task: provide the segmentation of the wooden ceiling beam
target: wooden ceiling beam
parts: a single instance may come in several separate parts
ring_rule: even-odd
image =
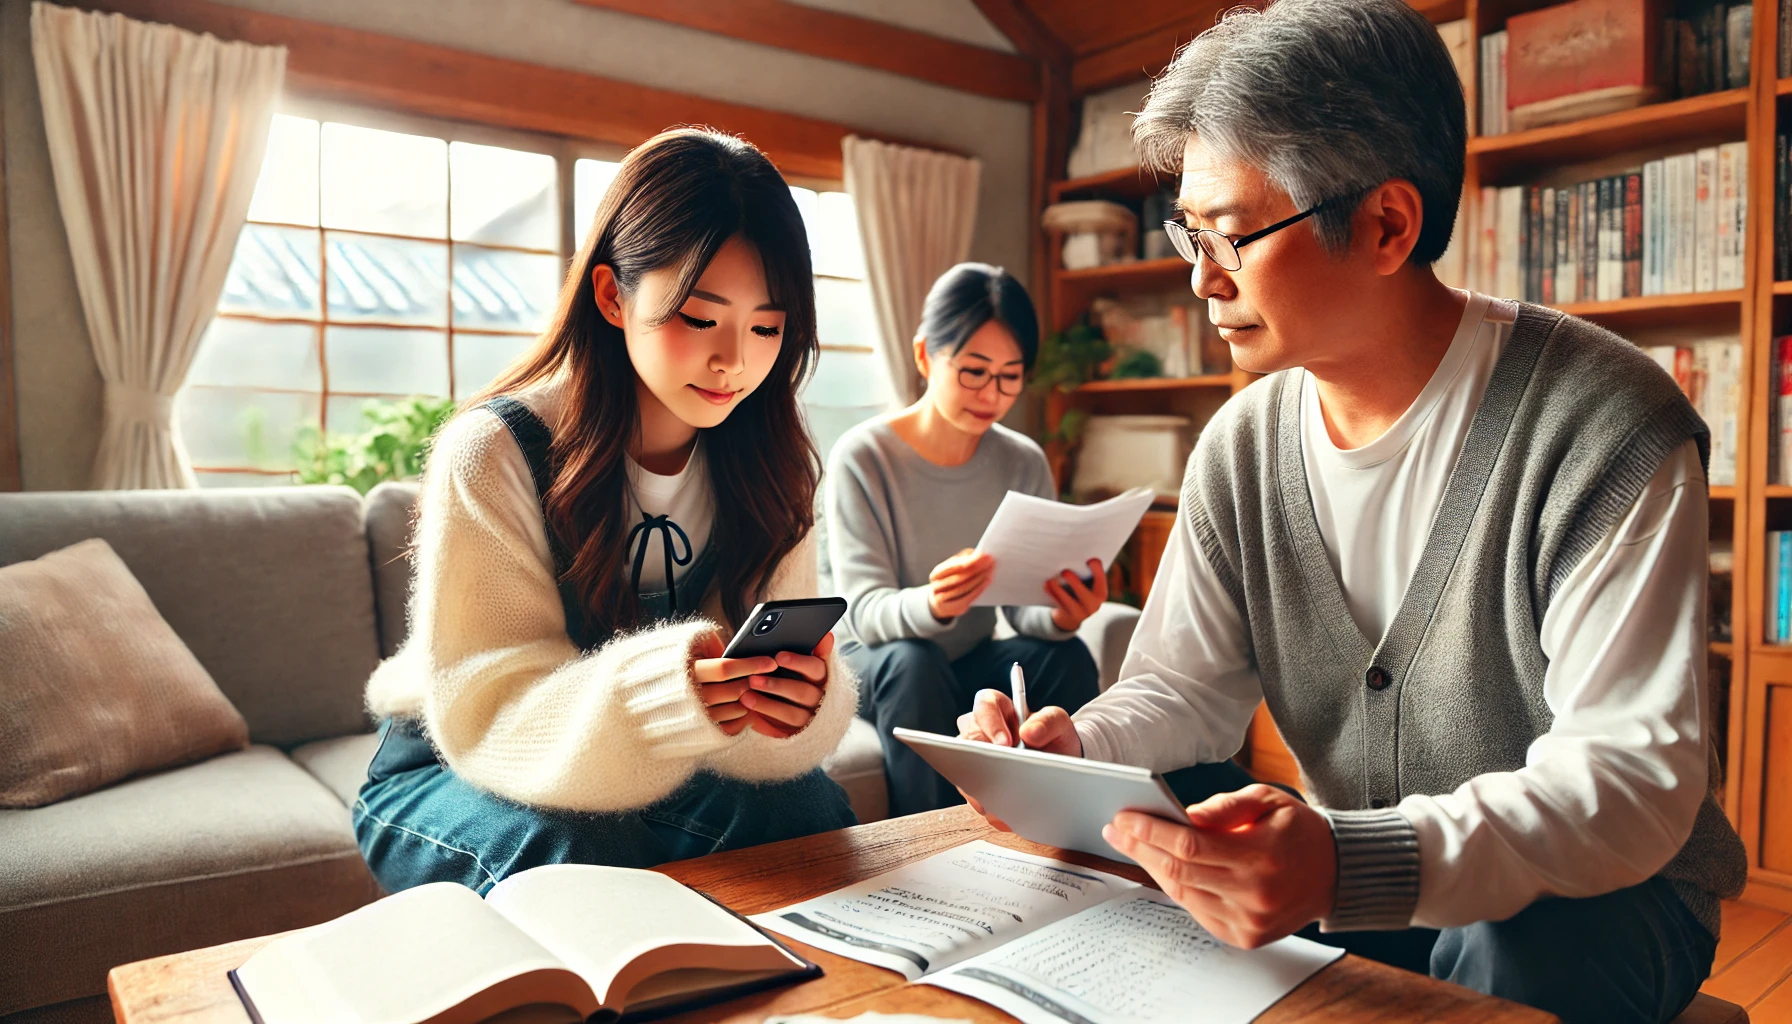
[[[628,14],[826,59],[882,70],[982,96],[1031,103],[1041,94],[1036,69],[1028,58],[977,46],[867,18],[776,0],[573,0],[581,5]]]
[[[1192,39],[1198,30],[1185,23],[1158,29],[1106,49],[1076,59],[1071,70],[1071,85],[1074,95],[1081,96],[1131,82],[1141,83],[1157,75],[1167,66],[1179,47]]]
[[[1237,5],[1237,0],[1201,0],[1180,11],[1174,21],[1100,50],[1078,56],[1072,64],[1071,87],[1076,96],[1154,77],[1164,69],[1181,46],[1212,25],[1223,11]],[[1463,17],[1464,0],[1408,0],[1409,4],[1436,24]],[[989,0],[998,4],[1005,0]],[[980,8],[985,0],[978,0]]]
[[[841,140],[849,134],[938,149],[934,146],[834,122],[673,92],[600,76],[542,66],[200,0],[66,0],[76,6],[210,33],[220,38],[287,47],[286,88],[299,92],[421,115],[633,146],[672,125],[701,124],[739,135],[760,147],[785,174],[833,180],[842,178]]]
[[[973,0],[981,13],[1023,54],[1037,62],[1057,69],[1060,73],[1067,74],[1072,62],[1073,55],[1070,46],[1055,35],[1033,11],[1018,0]]]

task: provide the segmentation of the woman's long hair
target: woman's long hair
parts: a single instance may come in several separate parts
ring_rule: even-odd
[[[737,138],[702,129],[676,129],[657,135],[629,153],[605,193],[561,291],[552,325],[536,346],[468,402],[466,407],[568,374],[565,403],[551,448],[555,476],[543,503],[548,528],[572,556],[561,580],[577,593],[593,634],[638,626],[641,610],[628,573],[625,453],[639,431],[636,378],[623,331],[600,315],[592,279],[595,266],[609,264],[625,298],[635,294],[644,274],[673,267],[678,281],[663,308],[647,311],[646,322],[656,326],[674,317],[719,249],[736,234],[754,246],[762,263],[771,301],[786,313],[779,356],[766,378],[720,425],[701,431],[716,513],[707,546],[717,561],[716,581],[730,626],[741,623],[776,567],[811,528],[820,461],[798,410],[797,393],[818,354],[810,251],[803,221],[785,181],[760,150]]]

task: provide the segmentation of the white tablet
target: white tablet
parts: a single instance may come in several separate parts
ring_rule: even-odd
[[[1135,863],[1101,838],[1101,829],[1123,810],[1135,810],[1186,823],[1186,812],[1160,775],[1142,768],[965,740],[898,727],[893,733],[957,787],[975,797],[988,813],[1008,824],[1018,834],[1032,841]]]

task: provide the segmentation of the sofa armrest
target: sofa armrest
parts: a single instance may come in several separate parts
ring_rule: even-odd
[[[1117,681],[1122,663],[1141,613],[1138,608],[1112,601],[1105,603],[1079,627],[1078,634],[1090,651],[1099,670],[1100,688],[1103,692]]]

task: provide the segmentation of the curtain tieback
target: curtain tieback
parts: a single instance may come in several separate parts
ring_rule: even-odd
[[[132,385],[107,381],[105,389],[105,406],[108,413],[121,419],[164,424],[172,422],[174,398],[170,396]]]

